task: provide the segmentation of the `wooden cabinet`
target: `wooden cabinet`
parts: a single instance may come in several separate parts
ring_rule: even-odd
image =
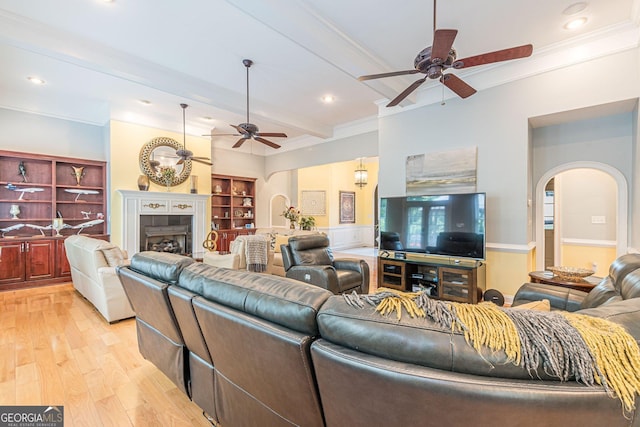
[[[69,262],[66,255],[66,250],[64,244],[64,240],[60,239],[56,241],[56,249],[55,276],[62,278],[71,278],[71,270]],[[109,240],[103,236],[101,238],[104,240]]]
[[[384,258],[380,258],[378,264],[378,282],[379,280],[378,287],[385,287],[400,290],[406,290],[406,283],[404,271],[405,269],[405,263],[401,261],[397,261]]]
[[[255,233],[255,229],[241,229],[236,230],[222,230],[218,232],[218,241],[217,250],[221,252],[229,252],[230,248],[230,243],[234,240],[241,235],[251,235]]]
[[[407,291],[427,291],[432,298],[461,302],[476,303],[480,300],[481,291],[485,286],[485,266],[483,262],[472,260],[467,260],[450,263],[446,261],[431,257],[417,257],[409,259],[399,259],[382,257],[378,258],[378,286]]]
[[[218,230],[219,235],[218,250],[224,252],[229,251],[229,243],[241,234],[253,234],[252,228],[255,224],[256,186],[256,178],[211,174],[211,181],[212,194],[211,199],[211,226]]]
[[[55,274],[54,268],[55,252],[55,241],[50,239],[29,240],[22,241],[0,242],[0,289],[14,288],[19,286],[5,286],[8,284],[18,284],[22,282],[29,282],[49,279],[53,279]]]
[[[0,289],[4,289],[3,284],[12,283],[24,281],[25,275],[25,258],[23,250],[23,241],[10,241],[6,242],[2,241],[0,244]]]
[[[105,190],[106,174],[106,162],[99,161],[0,150],[0,249],[0,289],[23,287],[65,281],[71,276],[64,250],[64,237],[79,233],[104,238],[107,228],[105,220],[107,210]],[[53,228],[55,218],[62,227],[58,233]]]

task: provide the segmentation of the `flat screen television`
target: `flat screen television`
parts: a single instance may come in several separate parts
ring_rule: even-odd
[[[460,258],[461,257],[485,260],[485,215],[486,193],[467,193],[463,194],[432,195],[380,198],[380,249],[419,253]]]

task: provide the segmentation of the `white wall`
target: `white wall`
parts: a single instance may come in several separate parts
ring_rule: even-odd
[[[80,158],[107,161],[104,140],[105,127],[92,125],[0,108],[0,149],[24,152]]]
[[[615,180],[609,175],[604,172],[592,169],[575,169],[560,173],[562,179],[557,181],[556,191],[561,197],[560,203],[562,207],[561,221],[562,239],[571,239],[597,241],[616,241],[617,187]],[[592,216],[599,216],[604,217],[605,223],[592,223]]]
[[[625,177],[628,183],[632,183],[633,169],[632,155],[634,143],[633,128],[633,114],[629,112],[610,116],[578,121],[557,125],[537,128],[533,130],[533,181],[537,183],[540,178],[548,171],[560,165],[576,161],[589,161],[605,163],[619,170]]]
[[[380,196],[403,195],[405,190],[405,162],[408,155],[448,150],[478,145],[478,190],[487,192],[487,241],[492,244],[526,246],[531,238],[531,210],[528,206],[533,181],[528,173],[529,163],[529,118],[640,97],[640,76],[638,48],[584,63],[548,72],[479,92],[466,100],[454,99],[443,105],[432,105],[383,116],[379,119]],[[589,147],[600,161],[613,161],[615,167],[631,159],[630,144],[625,142],[626,153],[618,154],[609,146]],[[584,142],[576,142],[570,156],[580,155],[586,147]],[[616,78],[611,78],[611,64],[616,64]],[[630,127],[633,122],[632,115],[626,115]],[[637,137],[631,137],[632,144],[638,144]],[[639,196],[630,193],[630,200]],[[637,211],[633,217],[638,220]]]
[[[378,155],[378,132],[369,132],[358,135],[336,139],[325,143],[299,149],[276,154],[265,157],[265,172],[267,176],[280,171],[292,170],[300,168],[353,160],[360,157],[374,157]]]

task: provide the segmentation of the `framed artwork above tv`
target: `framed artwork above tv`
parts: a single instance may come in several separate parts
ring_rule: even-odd
[[[355,223],[355,192],[349,191],[339,191],[339,223]]]

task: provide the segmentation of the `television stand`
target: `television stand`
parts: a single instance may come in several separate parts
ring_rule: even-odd
[[[405,291],[427,291],[432,298],[467,303],[476,303],[480,301],[485,285],[486,268],[484,262],[472,259],[432,256],[421,254],[387,251],[388,256],[382,255],[378,257],[378,287],[385,287]]]

